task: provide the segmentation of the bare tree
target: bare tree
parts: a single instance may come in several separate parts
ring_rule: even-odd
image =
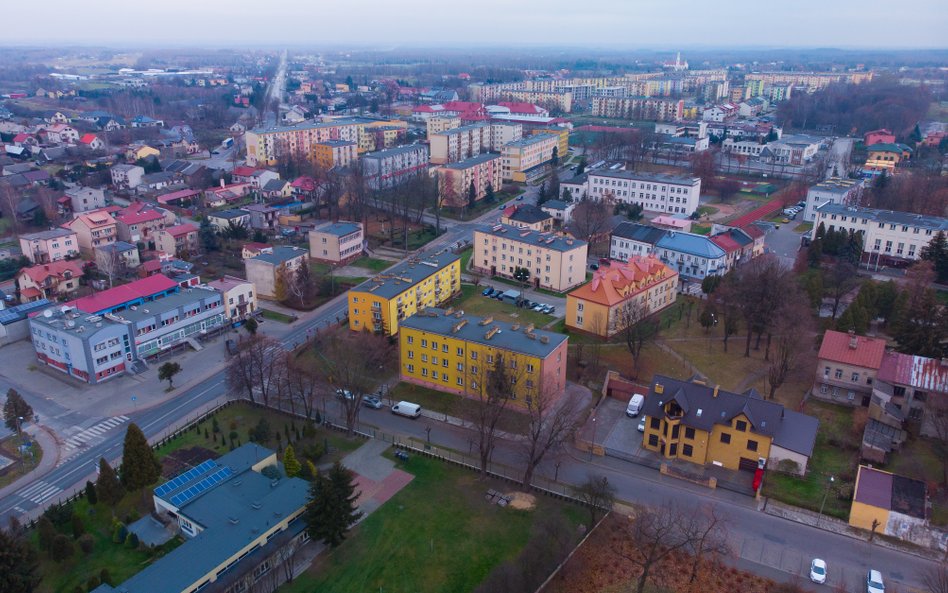
[[[803,296],[797,289],[794,296],[790,297],[776,313],[773,330],[775,336],[773,356],[769,360],[767,380],[769,389],[768,399],[773,399],[777,389],[782,386],[791,372],[795,369],[800,356],[806,352],[807,342],[811,333],[811,313]]]
[[[361,332],[356,334],[341,336],[333,334],[324,342],[317,345],[317,371],[320,377],[335,389],[349,435],[354,431],[362,404],[363,397],[373,389],[377,381],[378,369],[386,365],[390,356],[390,348],[383,339],[366,332]]]
[[[726,522],[713,505],[707,505],[696,510],[695,521],[687,523],[690,527],[688,551],[692,554],[692,562],[689,583],[694,583],[697,578],[702,561],[709,554],[716,557],[728,555],[730,550],[727,544]]]
[[[607,476],[597,475],[590,475],[585,482],[576,488],[576,496],[588,507],[590,514],[590,529],[595,526],[599,518],[603,515],[611,511],[615,502],[615,489],[609,482]]]
[[[923,583],[928,593],[948,593],[948,566],[944,563],[940,563],[927,571],[923,576]]]
[[[607,199],[595,200],[585,197],[574,208],[569,229],[576,238],[590,242],[597,237],[610,230],[612,207]]]
[[[479,387],[475,387],[479,402],[474,419],[477,446],[481,473],[486,474],[496,443],[499,420],[504,414],[511,399],[511,394],[515,392],[520,374],[516,369],[510,368],[503,355],[496,355],[493,363],[486,361],[489,366],[483,366],[480,374],[481,380],[477,381]],[[512,364],[516,360],[511,358]]]
[[[839,258],[824,275],[824,288],[833,302],[832,309],[832,317],[835,321],[840,305],[841,299],[858,285],[860,281],[857,274],[857,270],[855,266],[841,258]]]
[[[529,488],[532,482],[534,472],[549,452],[557,449],[571,437],[578,423],[578,415],[581,402],[579,397],[568,393],[564,395],[547,383],[543,383],[535,395],[527,396],[526,407],[530,422],[527,435],[523,446],[523,453],[526,463],[526,468],[522,482],[523,488]]]
[[[637,378],[641,353],[645,345],[657,336],[659,328],[657,323],[649,318],[649,307],[645,296],[640,296],[627,301],[617,312],[616,325],[620,327],[620,334],[627,347],[633,360],[633,374]]]
[[[286,370],[284,381],[284,389],[285,399],[289,404],[291,412],[295,414],[298,407],[307,418],[312,418],[316,407],[316,402],[320,384],[318,375],[310,366],[301,363],[294,353],[287,352],[285,356],[284,366]]]
[[[113,288],[114,279],[124,271],[125,267],[124,262],[113,245],[108,245],[103,248],[95,250],[96,268],[107,276],[109,284],[109,288]]]
[[[665,558],[692,545],[694,541],[693,534],[699,531],[694,527],[695,520],[694,513],[681,508],[673,503],[667,502],[657,507],[639,507],[629,526],[629,533],[634,545],[627,551],[623,549],[615,549],[616,553],[638,567],[641,571],[636,584],[636,593],[643,593],[654,568]]]
[[[936,454],[941,459],[943,473],[942,480],[943,485],[948,485],[948,401],[945,397],[929,394],[924,405],[925,413],[922,420],[922,434],[931,434],[934,438],[933,444]]]
[[[267,336],[255,334],[241,340],[236,354],[227,366],[227,384],[233,391],[242,392],[253,402],[257,401],[257,393],[264,405],[269,405],[271,395],[276,395],[279,391],[283,371],[282,366],[285,360],[283,348],[278,341]]]

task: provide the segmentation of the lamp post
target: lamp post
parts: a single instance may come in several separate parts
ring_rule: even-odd
[[[593,456],[594,452],[596,437],[596,430],[597,426],[596,424],[597,418],[593,416],[592,421],[592,444],[590,448],[590,452],[589,459],[591,460]]]
[[[824,495],[821,503],[819,515],[818,514],[817,528],[820,525],[822,518],[824,508],[829,489],[834,482],[835,478],[831,475],[826,483],[826,487],[824,491]]]

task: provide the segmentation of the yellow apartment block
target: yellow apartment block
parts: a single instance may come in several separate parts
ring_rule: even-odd
[[[404,135],[407,128],[407,122],[399,120],[389,120],[364,117],[346,117],[320,122],[311,122],[290,126],[280,126],[250,130],[245,133],[247,164],[251,166],[266,165],[274,165],[282,158],[298,158],[312,161],[316,159],[316,145],[321,142],[340,140],[357,143],[359,153],[385,148],[387,143],[394,145],[400,135]]]
[[[391,336],[398,333],[400,323],[422,309],[441,305],[460,290],[461,269],[459,256],[449,253],[437,255],[420,255],[351,289],[348,294],[349,328],[354,331],[369,331]]]
[[[402,322],[399,335],[400,353],[400,378],[405,381],[440,391],[476,398],[483,397],[492,372],[502,365],[512,384],[509,394],[513,405],[524,406],[528,398],[542,394],[557,398],[565,391],[568,340],[566,335],[534,329],[533,325],[513,324],[465,314],[460,310],[431,308],[418,313]]]
[[[525,182],[538,176],[545,171],[552,158],[554,148],[558,148],[560,144],[560,138],[559,134],[544,133],[528,136],[503,146],[501,152],[503,159],[503,171],[504,179],[519,182]],[[559,154],[560,159],[565,155]]]
[[[433,134],[435,134],[456,128],[461,127],[461,117],[445,117],[433,117],[428,119],[426,123],[427,139],[430,143]]]
[[[796,463],[795,472],[804,473],[815,443],[818,422],[815,418],[786,409],[776,402],[763,400],[752,388],[743,394],[736,394],[697,382],[682,381],[656,374],[642,409],[646,421],[642,446],[669,459],[680,459],[701,465],[710,464],[728,469],[753,471],[762,466],[788,460]]]
[[[552,134],[558,136],[557,151],[557,156],[560,162],[568,157],[569,141],[569,129],[564,127],[552,126],[551,127],[539,128],[528,130],[530,135],[547,134]]]
[[[334,167],[346,167],[357,158],[358,150],[358,146],[356,142],[341,140],[329,140],[317,143],[314,147],[315,161],[322,169],[330,169]]]

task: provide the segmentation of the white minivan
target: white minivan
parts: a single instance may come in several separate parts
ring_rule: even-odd
[[[640,394],[634,394],[631,398],[627,406],[626,412],[627,416],[632,417],[637,417],[644,403],[644,395]]]
[[[419,417],[422,409],[420,405],[405,401],[401,401],[393,405],[391,409],[393,413],[415,419]]]

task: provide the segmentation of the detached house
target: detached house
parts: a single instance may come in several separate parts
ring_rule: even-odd
[[[35,233],[21,234],[19,238],[21,252],[34,264],[48,263],[79,255],[79,247],[76,232],[65,228],[56,228]]]
[[[817,372],[811,395],[817,398],[843,404],[869,406],[872,393],[873,384],[885,353],[885,339],[858,336],[853,332],[845,333],[831,330],[825,332],[818,356]]]
[[[88,133],[82,136],[79,140],[80,144],[87,147],[92,150],[95,151],[101,150],[105,148],[105,143],[94,134]]]
[[[128,190],[133,189],[141,184],[142,178],[145,174],[144,168],[140,166],[127,164],[117,164],[110,169],[111,173],[112,183],[116,188]]]
[[[104,190],[96,188],[77,186],[65,190],[64,193],[69,200],[71,207],[71,212],[76,213],[87,212],[107,207],[106,196]]]
[[[172,226],[159,230],[155,234],[155,248],[160,251],[179,257],[192,256],[200,252],[199,228],[193,224],[188,223]]]
[[[91,258],[94,254],[94,248],[113,243],[117,240],[117,226],[113,217],[107,212],[100,210],[79,215],[71,221],[62,226],[76,233],[80,251],[84,257]]]
[[[114,215],[119,239],[132,243],[144,242],[149,249],[155,249],[155,236],[157,231],[175,222],[175,217],[171,212],[154,206],[148,203],[136,201]]]
[[[67,298],[78,289],[80,279],[83,273],[81,260],[58,260],[47,264],[41,264],[21,269],[16,278],[16,285],[20,295],[21,302],[32,302],[44,299],[54,300]]]
[[[242,209],[249,214],[249,228],[256,230],[262,230],[266,232],[275,230],[278,220],[279,209],[263,204],[249,204]]]
[[[670,459],[678,459],[702,465],[711,464],[733,470],[754,471],[765,466],[775,466],[783,462],[792,462],[793,472],[803,475],[813,452],[819,421],[815,418],[784,408],[780,403],[764,400],[753,388],[739,395],[699,382],[683,381],[660,375],[655,375],[642,409],[646,421],[642,447]]]
[[[221,293],[223,297],[226,319],[232,323],[236,323],[246,319],[255,313],[257,309],[257,302],[256,291],[253,283],[237,277],[226,275],[220,279],[208,282],[208,286]]]

